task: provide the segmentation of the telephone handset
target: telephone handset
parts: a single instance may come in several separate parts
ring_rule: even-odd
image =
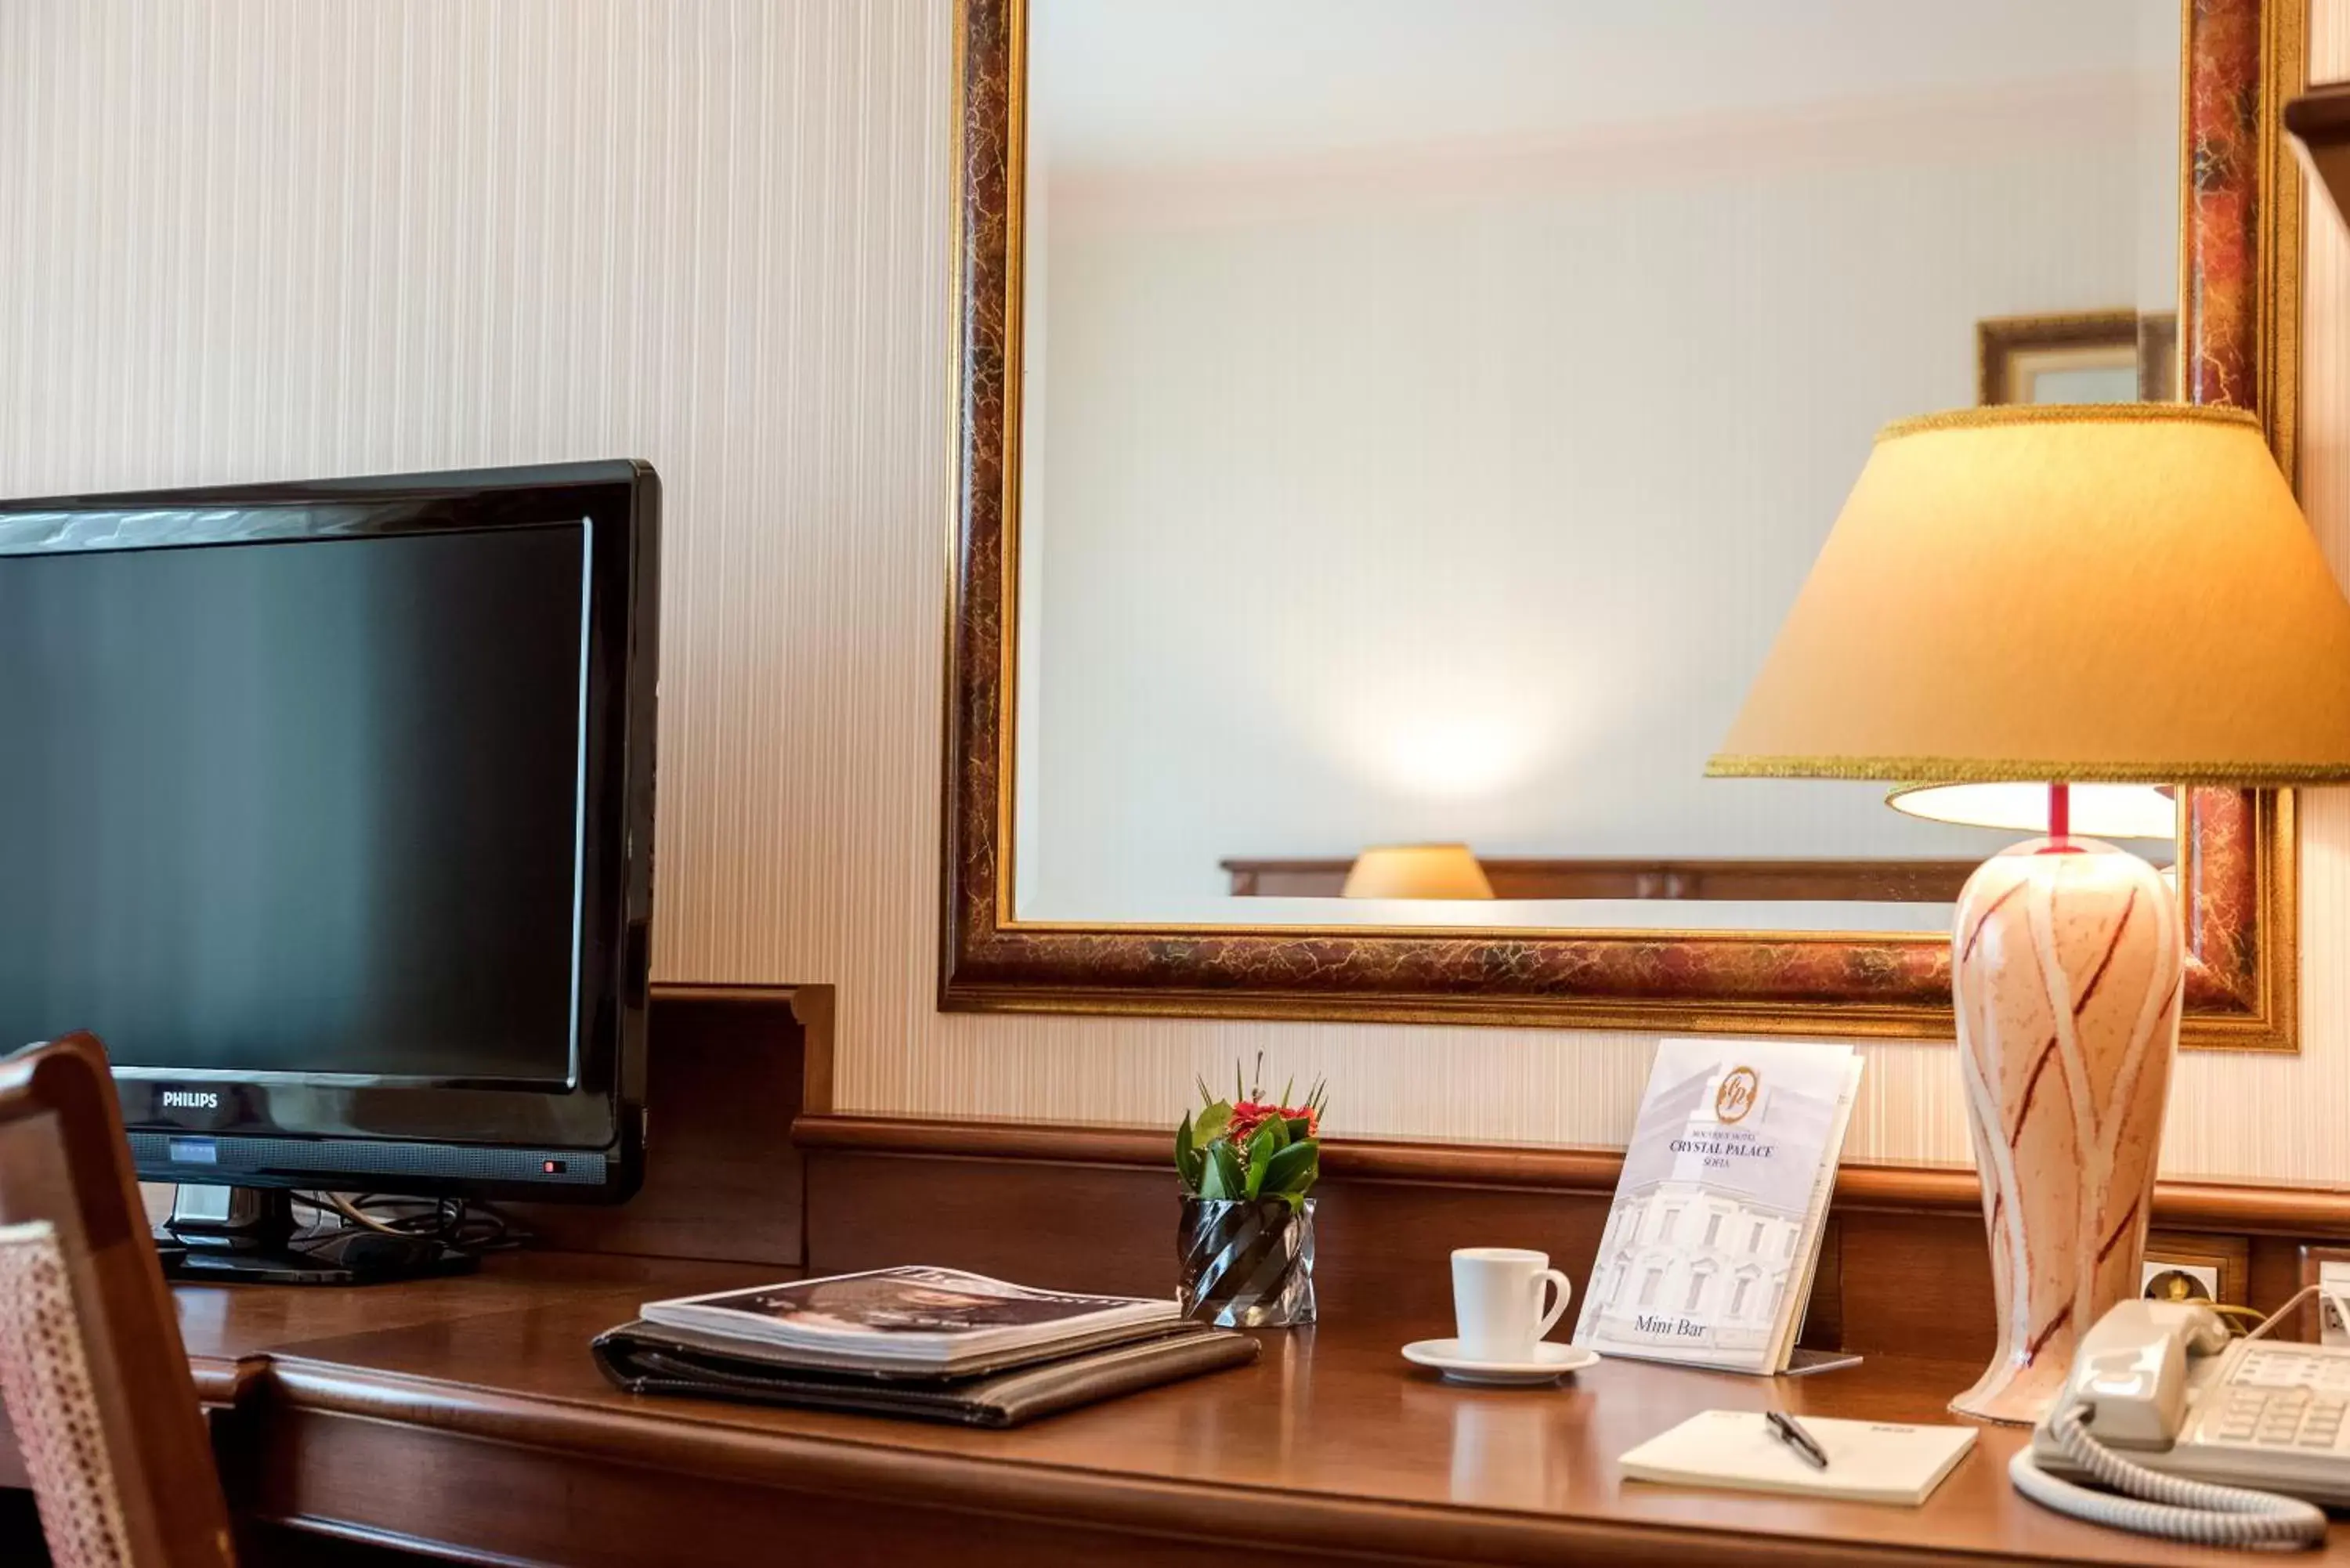
[[[2325,1537],[2326,1517],[2308,1501],[2350,1506],[2350,1349],[2266,1341],[2256,1336],[2231,1340],[2223,1320],[2204,1304],[2138,1300],[2117,1304],[2083,1337],[2066,1389],[2009,1469],[2016,1489],[2043,1506],[2100,1523],[2211,1545],[2319,1544]],[[2062,1478],[2088,1479],[2112,1490],[2092,1491]],[[2253,1482],[2292,1496],[2248,1489]]]

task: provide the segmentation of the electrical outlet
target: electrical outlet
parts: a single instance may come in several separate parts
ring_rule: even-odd
[[[2296,1314],[2298,1338],[2334,1346],[2350,1346],[2350,1248],[2306,1243],[2300,1248],[2300,1284],[2305,1292],[2314,1286],[2323,1293],[2314,1300],[2304,1302]]]
[[[2150,1255],[2142,1263],[2141,1295],[2158,1299],[2198,1299],[2217,1302],[2222,1300],[2220,1269],[2216,1265],[2170,1260]],[[2181,1277],[2199,1288],[2199,1294],[2194,1290],[2181,1288]]]
[[[2322,1292],[2317,1303],[2320,1343],[2328,1345],[2350,1346],[2350,1321],[2345,1321],[2343,1302],[2350,1299],[2350,1260],[2323,1259],[2318,1262],[2318,1282]]]
[[[2246,1238],[2181,1231],[2156,1231],[2149,1235],[2144,1252],[2139,1282],[2141,1296],[2168,1300],[2200,1300],[2221,1305],[2247,1305],[2250,1247]]]

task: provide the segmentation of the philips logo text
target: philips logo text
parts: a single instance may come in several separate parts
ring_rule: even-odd
[[[167,1091],[161,1094],[161,1106],[166,1109],[218,1109],[219,1097],[216,1092]]]

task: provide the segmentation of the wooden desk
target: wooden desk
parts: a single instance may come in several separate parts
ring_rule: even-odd
[[[1700,1408],[1783,1406],[1799,1413],[1923,1420],[1979,1369],[1969,1364],[1885,1358],[1808,1380],[1760,1380],[1609,1362],[1554,1392],[1456,1389],[1400,1361],[1398,1345],[1440,1324],[1336,1320],[1311,1332],[1267,1334],[1259,1364],[1000,1433],[835,1415],[629,1397],[603,1383],[584,1346],[648,1293],[717,1288],[773,1275],[771,1269],[556,1256],[499,1259],[483,1277],[358,1292],[182,1286],[190,1349],[212,1387],[235,1397],[220,1428],[240,1512],[306,1532],[414,1547],[453,1561],[577,1565],[845,1563],[1201,1563],[1211,1552],[1242,1550],[1288,1564],[1355,1561],[1625,1563],[1736,1560],[1748,1563],[2242,1563],[2241,1555],[2170,1548],[2057,1519],[2012,1494],[2003,1467],[2024,1434],[1994,1428],[1929,1503],[1917,1511],[1650,1487],[1620,1480],[1616,1456]],[[2318,1561],[2350,1561],[2350,1526]]]
[[[1861,1368],[1780,1383],[1609,1363],[1555,1392],[1454,1389],[1399,1360],[1401,1343],[1447,1330],[1446,1251],[1464,1237],[1544,1247],[1575,1278],[1588,1274],[1617,1177],[1613,1155],[1334,1144],[1320,1203],[1322,1328],[1267,1337],[1260,1364],[1003,1433],[619,1396],[595,1373],[585,1343],[649,1298],[920,1259],[1076,1290],[1171,1291],[1175,1202],[1159,1134],[880,1123],[827,1116],[823,996],[723,992],[657,996],[650,1084],[655,1149],[644,1192],[621,1210],[540,1209],[525,1216],[556,1251],[494,1259],[481,1276],[351,1291],[181,1286],[182,1324],[239,1512],[283,1527],[291,1549],[256,1552],[252,1568],[343,1563],[327,1538],[399,1544],[448,1561],[597,1568],[713,1564],[1198,1564],[1240,1552],[1299,1567],[1346,1562],[1827,1563],[2244,1563],[2243,1555],[2176,1550],[2049,1516],[2011,1492],[2003,1466],[2023,1434],[1997,1429],[1919,1511],[1624,1485],[1614,1458],[1699,1408],[1782,1404],[1804,1413],[1934,1420],[1991,1352],[1991,1284],[1973,1187],[1960,1173],[1846,1171],[1807,1323],[1817,1342],[1866,1351]],[[2157,1224],[2245,1233],[2252,1300],[2273,1306],[2297,1287],[2302,1239],[2350,1240],[2336,1195],[2167,1188]],[[1887,1355],[1930,1345],[1941,1363]],[[2331,1555],[2350,1563],[2350,1525]]]

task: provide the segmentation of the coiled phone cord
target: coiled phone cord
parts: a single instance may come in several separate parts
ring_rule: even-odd
[[[2084,1426],[2094,1415],[2094,1405],[2081,1400],[2053,1413],[2049,1431],[2069,1459],[2112,1492],[2094,1491],[2041,1470],[2028,1446],[2016,1451],[2008,1468],[2014,1489],[2042,1506],[2087,1521],[2145,1534],[2210,1546],[2317,1546],[2325,1541],[2328,1519],[2320,1509],[2299,1500],[2165,1474],[2126,1460],[2097,1442]]]
[[[2125,1459],[2098,1442],[2085,1428],[2095,1413],[2094,1402],[2077,1400],[2051,1415],[2049,1431],[2074,1463],[2121,1496],[2089,1490],[2039,1469],[2029,1445],[2016,1452],[2009,1466],[2011,1481],[2018,1491],[2046,1508],[2093,1522],[2149,1535],[2215,1546],[2284,1545],[2308,1548],[2324,1542],[2327,1526],[2326,1515],[2307,1502],[2260,1491],[2167,1475]],[[2244,1336],[2248,1341],[2262,1338],[2306,1298],[2322,1293],[2319,1285],[2302,1289]]]

